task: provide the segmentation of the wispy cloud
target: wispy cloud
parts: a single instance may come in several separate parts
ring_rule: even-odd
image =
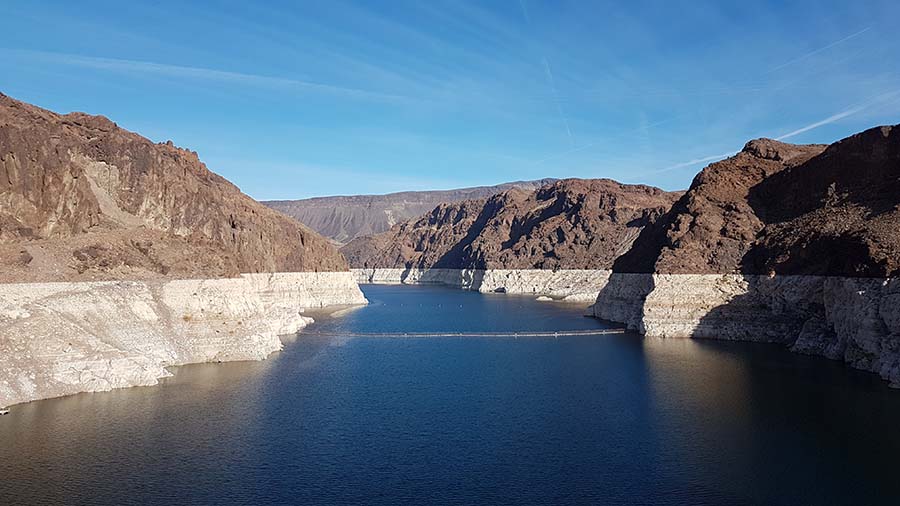
[[[574,146],[576,143],[567,117],[563,109],[555,79],[548,59],[544,50],[539,48],[541,56],[541,62],[543,66],[546,79],[551,91],[551,97],[556,106],[558,114],[564,125],[570,143]],[[519,5],[527,25],[531,25],[531,19],[524,0],[519,0]]]
[[[772,73],[809,58],[859,36],[869,31],[872,27],[870,26],[852,34],[844,37],[831,43],[793,59],[779,65],[771,69],[763,75]]]
[[[118,72],[132,72],[179,78],[197,79],[259,87],[285,89],[322,93],[335,94],[353,98],[386,101],[410,101],[412,97],[389,93],[304,80],[221,70],[202,67],[177,65],[147,61],[76,55],[65,53],[9,49],[0,49],[0,52],[38,57],[58,64]]]
[[[594,141],[586,143],[568,150],[546,156],[533,162],[535,164],[541,164],[551,160],[559,159],[578,152],[594,147],[610,140],[634,133],[640,133],[648,131],[653,128],[671,122],[678,117],[674,117],[652,123],[643,125],[635,129],[622,131],[616,134]]]
[[[523,15],[525,19],[526,23],[530,24],[531,22],[530,16],[527,8],[525,4],[524,0],[519,0],[519,4],[521,8]]]
[[[554,101],[557,107],[558,113],[563,122],[570,141],[574,146],[575,142],[569,122],[563,110],[555,82],[555,80],[550,65],[546,58],[542,58],[542,60],[546,74],[553,96]]]

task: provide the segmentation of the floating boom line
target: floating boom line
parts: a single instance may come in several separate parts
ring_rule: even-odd
[[[377,338],[381,337],[400,338],[460,337],[557,337],[580,336],[589,336],[615,334],[623,334],[627,330],[623,328],[611,328],[605,329],[566,330],[552,331],[523,331],[513,332],[509,331],[495,332],[474,331],[470,332],[387,332],[375,333],[361,332],[321,331],[301,332],[305,335],[336,337],[368,337]]]

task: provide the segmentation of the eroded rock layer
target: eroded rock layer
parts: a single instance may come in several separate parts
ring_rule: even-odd
[[[320,197],[296,200],[264,201],[265,205],[292,217],[339,244],[344,244],[358,237],[385,232],[394,225],[420,216],[440,204],[483,198],[515,188],[526,190],[533,190],[553,181],[551,178],[533,181],[518,181],[497,185],[446,190],[401,192],[382,195],[365,195]]]
[[[592,310],[597,317],[622,323],[649,336],[709,338],[777,342],[796,351],[840,359],[860,369],[873,371],[900,387],[900,295],[896,278],[900,265],[900,127],[877,127],[827,146],[796,146],[765,139],[751,141],[738,155],[705,168],[671,210],[643,231],[628,252],[615,261],[609,281],[600,291]]]
[[[614,263],[616,272],[649,272],[691,274],[729,273],[822,275],[856,277],[893,277],[900,272],[900,158],[900,127],[877,127],[829,145],[798,146],[765,139],[751,141],[736,156],[709,166],[698,174],[688,191],[653,226],[645,228],[629,251]]]
[[[612,273],[590,311],[598,318],[624,323],[630,328],[651,337],[686,337],[781,343],[798,352],[819,355],[844,361],[854,367],[876,373],[900,388],[900,281],[895,279],[789,275],[775,277],[737,274],[668,274]]]
[[[341,249],[354,268],[475,269],[547,269],[608,269],[617,257],[626,251],[642,229],[669,208],[679,195],[643,185],[625,185],[607,179],[591,180],[568,179],[555,182],[534,191],[511,190],[488,198],[440,205],[420,218],[396,225],[387,233],[356,239]]]
[[[300,314],[305,307],[366,303],[343,257],[323,238],[298,223],[252,200],[223,178],[209,171],[194,152],[151,141],[122,129],[106,118],[78,113],[60,115],[0,95],[0,406],[47,397],[156,383],[169,366],[197,362],[261,359],[282,347],[277,335],[294,333],[311,321]]]
[[[282,346],[279,335],[295,333],[313,320],[302,315],[303,309],[366,302],[350,272],[308,273],[246,274],[236,278],[207,279],[3,284],[0,295],[0,406],[82,392],[102,391],[125,387],[156,384],[158,379],[169,375],[166,367],[191,363],[263,359]]]
[[[348,267],[339,253],[323,238],[298,223],[252,200],[229,182],[207,169],[195,153],[167,143],[157,144],[123,129],[104,117],[77,113],[61,115],[0,95],[0,260],[5,270],[3,281],[43,281],[171,277],[206,277],[233,276],[243,272],[341,271]]]
[[[601,288],[605,286],[611,271],[607,270],[576,269],[552,270],[528,269],[420,269],[370,268],[368,269],[351,269],[359,283],[387,284],[430,284],[447,286],[488,293],[526,294],[569,302],[590,303],[596,299]]]

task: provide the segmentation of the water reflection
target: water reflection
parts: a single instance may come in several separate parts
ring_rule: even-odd
[[[346,339],[308,335],[288,340],[284,351],[266,361],[180,367],[161,386],[75,396],[21,405],[0,420],[0,446],[9,458],[0,459],[0,497],[11,504],[274,503],[458,504],[463,503],[745,504],[880,503],[898,494],[893,463],[899,449],[900,392],[892,391],[874,377],[819,358],[791,354],[776,346],[726,342],[646,339],[633,335],[525,338]],[[317,329],[333,332],[549,330],[593,328],[602,323],[581,317],[582,308],[508,296],[490,296],[431,287],[366,287],[371,306],[334,317],[316,313]]]
[[[644,342],[654,396],[655,417],[659,422],[661,452],[672,464],[709,470],[708,479],[731,501],[741,498],[753,498],[753,502],[772,504],[829,503],[857,503],[876,504],[900,492],[889,460],[900,451],[900,434],[890,428],[900,421],[900,392],[892,391],[876,376],[846,368],[842,363],[787,352],[779,345],[697,340],[671,340],[646,338]],[[853,486],[860,483],[878,484],[873,488]]]

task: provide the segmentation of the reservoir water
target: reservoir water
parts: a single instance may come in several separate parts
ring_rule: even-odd
[[[338,334],[333,337],[302,335],[287,341],[284,351],[263,362],[195,365],[178,368],[161,386],[80,395],[17,406],[0,420],[0,504],[588,504],[896,504],[900,489],[900,394],[876,377],[821,358],[792,354],[775,345],[710,341],[645,339],[633,334],[531,338],[463,337],[418,338],[340,337],[341,332],[474,332],[602,328],[602,322],[581,316],[584,308],[508,295],[488,295],[436,287],[365,286],[371,305],[333,317],[322,315],[310,330]]]

